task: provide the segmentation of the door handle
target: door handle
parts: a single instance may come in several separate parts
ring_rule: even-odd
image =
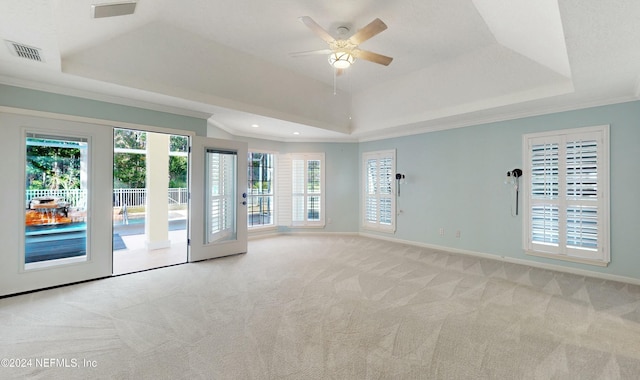
[[[243,200],[242,205],[246,205],[245,206],[248,204],[246,203],[248,202],[244,201]]]
[[[246,192],[242,194],[242,198],[247,198],[247,193]]]

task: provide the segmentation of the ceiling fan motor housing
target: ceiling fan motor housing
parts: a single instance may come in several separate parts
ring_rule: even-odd
[[[390,64],[393,58],[357,48],[360,44],[387,29],[387,25],[381,20],[377,18],[346,39],[336,39],[307,15],[298,18],[317,35],[329,45],[330,50],[328,60],[332,67],[341,70],[347,68],[354,62],[356,58],[387,66]],[[336,28],[336,34],[342,37],[349,33],[350,28],[343,25]],[[318,50],[317,53],[327,53],[323,50]]]

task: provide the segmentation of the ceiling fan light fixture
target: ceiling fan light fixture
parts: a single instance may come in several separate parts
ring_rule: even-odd
[[[331,53],[328,58],[330,65],[337,69],[345,69],[351,66],[355,62],[355,58],[350,52],[344,51],[337,51]]]

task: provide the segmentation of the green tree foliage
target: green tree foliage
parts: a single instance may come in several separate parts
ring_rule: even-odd
[[[114,135],[114,144],[115,148],[131,150],[133,152],[119,152],[114,154],[114,188],[144,188],[146,183],[146,156],[144,152],[146,148],[146,132],[140,131],[121,129],[116,129]],[[188,158],[185,156],[177,156],[171,155],[169,158],[169,168],[170,180],[169,187],[187,187]],[[188,152],[188,138],[184,136],[180,136],[170,135],[170,152]]]
[[[115,129],[114,134],[114,147],[117,148],[127,149],[146,150],[146,132],[142,131],[123,129]]]
[[[81,153],[76,142],[29,138],[27,146],[27,164],[26,168],[28,189],[80,189],[80,159]],[[114,129],[114,147],[128,151],[114,153],[114,188],[144,188],[146,183],[146,132],[126,129]],[[187,187],[188,159],[186,155],[182,156],[171,155],[169,159],[170,187]],[[170,137],[170,152],[188,153],[188,138],[184,136],[171,136]]]
[[[188,138],[185,136],[181,136],[171,135],[170,138],[170,151],[173,152],[184,152],[184,153],[188,152]]]
[[[187,187],[187,174],[188,170],[187,157],[179,156],[169,156],[169,171],[170,179],[169,188],[183,188]]]
[[[146,133],[142,131],[123,129],[114,129],[114,148],[132,150],[135,152],[120,152],[114,153],[114,168],[113,172],[114,178],[114,188],[144,188],[145,184],[146,166],[144,150],[146,149]]]
[[[169,170],[170,180],[169,187],[174,188],[183,188],[187,187],[188,160],[187,156],[181,156],[171,155],[169,158]],[[188,153],[188,138],[185,136],[180,136],[172,135],[170,138],[170,151],[173,152]]]
[[[146,175],[146,157],[144,154],[130,153],[114,153],[114,188],[144,188],[146,183],[145,177]]]
[[[26,150],[27,162],[26,170],[27,180],[27,188],[32,190],[47,189],[76,189],[80,188],[80,150],[75,143],[68,143],[63,141],[59,141],[39,139],[29,139]]]

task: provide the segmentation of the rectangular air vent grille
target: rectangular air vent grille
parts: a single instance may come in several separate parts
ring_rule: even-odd
[[[129,1],[125,2],[102,4],[96,4],[91,6],[93,18],[100,18],[120,16],[125,15],[129,15],[134,13],[136,6],[136,1]]]
[[[6,41],[9,46],[12,53],[17,56],[20,57],[40,62],[44,62],[43,61],[41,53],[41,49],[25,45],[11,41]]]

